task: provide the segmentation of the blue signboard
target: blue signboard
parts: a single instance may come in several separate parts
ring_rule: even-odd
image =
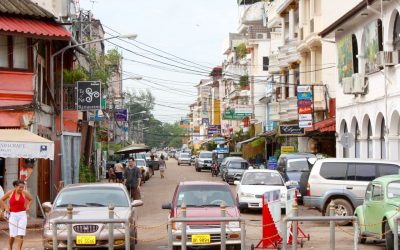
[[[216,148],[216,152],[218,153],[225,154],[229,153],[229,149],[226,147],[222,148],[221,146],[220,148]]]
[[[312,100],[312,93],[310,92],[299,92],[298,94],[297,92],[297,96],[298,100]]]
[[[277,168],[277,160],[275,156],[270,156],[268,160],[267,168],[272,170],[276,170]]]
[[[126,121],[124,122],[128,121],[128,110],[126,109],[116,109],[114,112],[114,117],[115,121]]]

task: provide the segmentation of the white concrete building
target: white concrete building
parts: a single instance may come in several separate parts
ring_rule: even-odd
[[[320,33],[324,40],[336,41],[338,71],[336,85],[336,132],[338,136],[336,145],[337,157],[350,157],[399,160],[400,148],[400,74],[399,58],[400,42],[399,36],[400,32],[400,4],[395,1],[382,1],[383,10],[381,14],[381,1],[372,0],[368,1],[354,1],[349,4],[332,3],[335,7],[340,6],[344,7],[342,14],[331,24]],[[339,142],[345,133],[350,133],[350,143],[350,147],[345,147]],[[329,11],[329,7],[324,10]]]

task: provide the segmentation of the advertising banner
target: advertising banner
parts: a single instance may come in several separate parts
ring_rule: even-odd
[[[298,100],[312,100],[312,93],[310,92],[298,92],[297,96],[298,98]]]
[[[311,121],[312,119],[312,114],[299,114],[299,121]]]
[[[279,134],[282,136],[301,136],[305,134],[304,128],[300,128],[297,124],[294,125],[280,125],[279,128]]]
[[[209,125],[208,130],[208,135],[216,135],[221,134],[221,126],[219,125]]]
[[[298,114],[312,114],[312,107],[298,107]]]
[[[298,107],[311,107],[312,105],[312,100],[298,100]]]
[[[116,109],[114,112],[114,117],[115,121],[124,121],[124,122],[128,121],[128,109]]]
[[[313,125],[312,121],[299,121],[299,127],[302,128],[312,128],[313,126]]]

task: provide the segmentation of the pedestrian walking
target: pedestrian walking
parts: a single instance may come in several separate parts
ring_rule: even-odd
[[[119,183],[121,183],[123,180],[124,167],[123,166],[118,159],[116,162],[116,164],[114,164],[114,170],[116,178],[116,181]]]
[[[0,206],[4,208],[9,214],[9,250],[13,249],[15,238],[17,238],[18,242],[18,249],[21,250],[23,243],[23,239],[26,234],[27,218],[32,200],[31,196],[28,192],[24,190],[26,184],[21,180],[17,180],[13,182],[14,189],[9,191],[1,197],[0,202]],[[9,201],[9,205],[6,204],[7,199]]]
[[[165,155],[161,154],[159,162],[159,166],[160,174],[161,178],[164,178],[164,175],[166,167],[166,163],[164,157],[164,156]]]
[[[116,182],[116,178],[115,171],[113,166],[111,166],[108,171],[109,181],[110,182]]]
[[[129,158],[128,162],[128,166],[125,171],[124,176],[124,182],[128,191],[129,192],[132,199],[133,200],[137,200],[141,199],[140,189],[141,183],[141,175],[140,170],[135,164],[134,158]]]

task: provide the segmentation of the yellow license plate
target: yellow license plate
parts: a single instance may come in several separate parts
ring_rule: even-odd
[[[211,239],[210,235],[192,235],[192,244],[206,244],[211,243]]]
[[[76,238],[76,244],[79,245],[95,245],[96,243],[96,236],[86,236],[78,235]]]

